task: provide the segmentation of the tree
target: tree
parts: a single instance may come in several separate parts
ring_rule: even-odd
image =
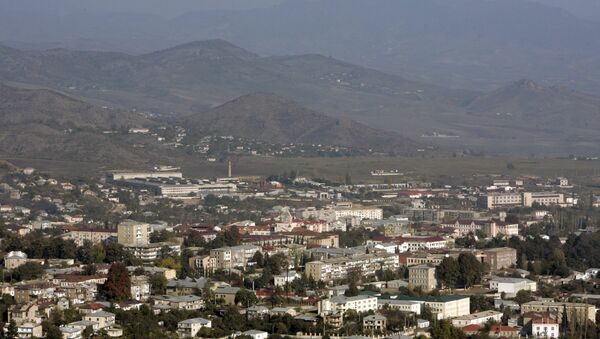
[[[535,300],[535,299],[531,291],[523,290],[519,290],[521,291],[518,291],[514,299],[514,301],[521,305],[524,303],[526,303]]]
[[[458,258],[458,262],[460,274],[460,280],[461,285],[467,288],[480,283],[483,275],[483,269],[482,265],[473,254],[469,253],[461,253]]]
[[[46,334],[45,338],[48,339],[62,339],[63,337],[63,335],[59,327],[53,324],[49,324],[46,329]]]
[[[107,299],[110,301],[121,301],[126,300],[131,298],[131,282],[130,278],[129,273],[126,267],[123,263],[119,262],[112,264],[109,270],[107,279],[103,286],[103,290]]]
[[[457,260],[453,257],[445,257],[440,264],[436,269],[436,274],[438,279],[441,283],[442,287],[452,288],[456,287],[457,283],[459,280],[461,274]]]
[[[7,328],[6,337],[8,339],[14,339],[18,338],[18,329],[16,324],[14,320],[11,320]]]
[[[152,294],[156,295],[160,295],[166,293],[166,289],[168,281],[167,280],[163,274],[159,273],[156,273],[150,277],[149,281],[151,288]]]
[[[236,293],[235,298],[235,303],[241,305],[245,307],[249,307],[255,305],[258,301],[258,299],[254,292],[242,288]]]
[[[44,271],[42,265],[36,262],[28,262],[14,269],[12,273],[12,278],[18,281],[25,280],[38,279],[43,275]]]
[[[259,251],[256,251],[251,260],[253,262],[255,262],[257,267],[263,267],[264,263],[264,258],[263,254]]]

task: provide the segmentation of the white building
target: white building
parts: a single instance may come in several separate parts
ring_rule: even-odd
[[[318,315],[327,314],[336,314],[338,313],[343,315],[346,310],[353,310],[359,313],[373,310],[373,311],[377,310],[378,304],[378,300],[376,297],[363,295],[355,296],[354,297],[338,296],[323,300],[318,303]]]
[[[490,320],[497,321],[495,322],[500,322],[503,314],[502,312],[494,311],[490,310],[466,315],[460,316],[452,319],[452,325],[461,328],[470,325],[478,325],[483,324]]]
[[[274,285],[277,286],[284,286],[299,278],[300,278],[300,274],[297,272],[292,270],[292,271],[282,273],[282,274],[274,276]]]
[[[267,339],[269,334],[268,333],[268,332],[257,330],[247,330],[249,331],[242,332],[241,335],[245,335],[250,337],[254,339]]]
[[[201,328],[206,327],[211,329],[212,324],[211,320],[206,319],[202,318],[191,318],[178,323],[177,333],[179,337],[185,338],[189,338],[196,337]]]
[[[531,324],[531,335],[537,338],[559,338],[560,334],[560,326],[557,320],[555,319],[545,317],[536,318],[532,319]]]
[[[489,282],[491,290],[495,290],[499,293],[505,293],[507,298],[511,298],[515,296],[518,292],[522,290],[535,292],[537,289],[537,283],[531,280],[523,278],[501,277],[494,277]]]

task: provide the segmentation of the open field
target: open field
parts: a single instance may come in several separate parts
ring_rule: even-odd
[[[372,177],[370,172],[377,169],[390,170],[394,169],[403,172],[405,176],[389,177],[393,181],[412,179],[428,179],[442,177],[469,179],[480,176],[506,175],[511,177],[520,176],[533,176],[548,177],[565,176],[581,183],[597,183],[600,179],[600,161],[578,161],[567,159],[533,159],[494,157],[434,158],[367,156],[363,157],[333,158],[279,158],[257,157],[241,157],[233,160],[233,176],[255,175],[260,177],[296,170],[300,176],[317,177],[340,181],[349,173],[354,182],[383,182],[385,177]],[[100,175],[103,171],[124,167],[114,164],[36,159],[6,158],[4,159],[20,167],[33,167],[41,170],[69,176],[86,175]],[[178,157],[172,158],[170,164],[181,166],[185,175],[191,177],[222,177],[227,175],[227,162],[211,162],[189,158]],[[139,169],[148,168],[147,164],[140,164]],[[509,163],[513,165],[513,169],[507,168]]]
[[[378,169],[390,170],[396,169],[405,174],[405,178],[423,179],[442,176],[459,177],[465,178],[480,175],[541,176],[565,176],[573,178],[593,177],[600,175],[600,161],[577,161],[566,159],[531,159],[509,158],[482,158],[478,157],[456,158],[359,157],[345,158],[277,158],[245,157],[236,160],[233,164],[234,175],[256,175],[277,174],[286,171],[297,170],[300,176],[321,177],[339,181],[343,179],[348,172],[355,182],[382,182],[384,178],[371,176],[370,171]],[[227,163],[185,162],[182,166],[185,172],[194,176],[201,176],[226,175]],[[513,163],[514,169],[506,168],[509,163]]]
[[[406,175],[400,177],[391,177],[392,181],[411,179],[429,179],[439,177],[446,177],[467,179],[479,176],[505,175],[512,176],[536,176],[547,177],[564,176],[583,183],[589,183],[600,180],[600,161],[578,161],[567,159],[534,159],[491,157],[442,158],[390,157],[368,156],[364,157],[332,158],[279,158],[257,157],[241,157],[233,160],[233,176],[251,175],[264,176],[297,170],[300,176],[319,177],[340,181],[349,173],[354,182],[383,182],[385,177],[372,177],[369,172],[378,169],[391,170],[395,168]],[[103,171],[120,167],[113,164],[49,160],[45,159],[25,159],[7,158],[6,160],[20,167],[30,166],[45,171],[66,175],[100,175]],[[171,164],[181,166],[186,176],[193,177],[227,176],[227,162],[210,162],[188,158],[172,158]],[[513,169],[506,168],[509,163],[513,165]],[[145,164],[140,164],[139,168],[147,168]]]

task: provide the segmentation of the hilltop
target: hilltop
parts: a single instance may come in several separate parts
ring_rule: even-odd
[[[399,134],[375,129],[349,119],[333,118],[305,108],[294,102],[282,97],[268,93],[255,93],[238,98],[213,109],[187,117],[184,122],[192,136],[210,134],[227,135],[279,144],[318,144],[346,146],[363,149],[372,149],[400,154],[415,154],[418,147],[425,147]]]

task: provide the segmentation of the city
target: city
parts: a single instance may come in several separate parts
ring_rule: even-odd
[[[468,186],[437,185],[423,181],[402,181],[404,175],[395,172],[395,183],[362,184],[323,182],[289,173],[287,177],[233,177],[231,163],[226,177],[207,179],[189,179],[177,167],[159,166],[146,171],[116,170],[86,181],[70,181],[40,173],[32,168],[13,168],[2,178],[0,201],[3,260],[2,307],[8,315],[7,335],[22,337],[119,337],[126,334],[145,333],[163,337],[309,338],[314,337],[344,337],[413,338],[460,331],[472,337],[555,337],[596,330],[596,318],[599,241],[593,225],[599,220],[599,196],[581,194],[581,187],[564,178],[489,178],[488,184]]]

